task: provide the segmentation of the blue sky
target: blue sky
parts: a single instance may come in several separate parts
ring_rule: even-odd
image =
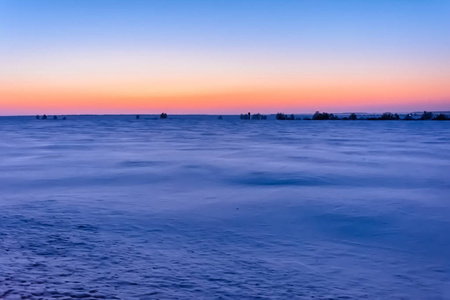
[[[82,1],[42,1],[0,0],[0,62],[5,68],[0,71],[0,83],[11,86],[0,98],[0,107],[12,107],[31,102],[18,91],[28,89],[40,97],[56,97],[58,92],[87,88],[80,82],[83,75],[98,74],[98,91],[85,96],[91,99],[108,97],[107,85],[113,82],[100,74],[102,69],[110,73],[119,71],[118,61],[127,64],[125,90],[132,96],[133,89],[141,91],[139,97],[150,98],[147,109],[151,110],[156,95],[163,97],[171,107],[169,93],[126,83],[136,74],[143,75],[135,80],[143,83],[145,75],[150,85],[157,85],[158,79],[172,76],[177,97],[183,97],[183,86],[194,84],[177,75],[192,72],[206,86],[203,92],[200,86],[193,91],[186,91],[185,109],[188,101],[197,101],[194,94],[200,97],[211,95],[211,101],[220,102],[226,108],[226,101],[217,95],[232,94],[230,109],[241,109],[233,104],[249,98],[249,106],[257,105],[258,92],[252,96],[250,90],[262,90],[269,85],[272,93],[285,94],[285,107],[313,109],[315,98],[319,106],[326,105],[325,97],[337,109],[336,103],[349,95],[355,95],[345,108],[373,107],[382,106],[399,96],[399,106],[408,108],[408,96],[412,109],[431,101],[433,107],[445,108],[449,106],[449,90],[445,86],[445,77],[450,76],[450,1],[232,1],[122,1],[114,0]],[[378,95],[376,91],[398,80],[399,90],[392,93],[393,97]],[[153,57],[160,64],[151,75],[143,66]],[[336,99],[321,95],[319,91],[328,88],[336,90]],[[109,61],[79,70],[80,65],[101,60],[109,56]],[[374,90],[374,97],[356,91],[365,87]],[[112,102],[129,101],[125,92],[118,99],[111,98]],[[77,106],[73,99],[60,99],[61,105],[71,102],[73,107]],[[347,91],[351,81],[355,81],[355,92]],[[230,80],[234,71],[240,82]],[[169,65],[170,74],[163,70],[163,64]],[[261,102],[267,106],[271,101],[267,99]],[[416,88],[413,92],[408,92],[408,86]],[[347,86],[345,91],[340,91],[339,86]],[[51,88],[53,79],[57,88]],[[227,76],[221,79],[222,70]],[[121,78],[114,78],[115,85]],[[308,76],[315,79],[309,83]],[[259,85],[256,80],[263,77]],[[285,85],[276,82],[290,82]]]

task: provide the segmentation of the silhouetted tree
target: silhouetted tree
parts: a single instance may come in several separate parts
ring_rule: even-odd
[[[267,119],[267,116],[263,115],[259,113],[255,114],[253,114],[251,118],[253,120],[263,120]]]
[[[330,120],[340,120],[339,117],[334,115],[335,114],[330,114],[329,117]]]
[[[442,114],[440,114],[432,119],[435,120],[442,120],[440,121],[446,120],[450,120],[450,119],[447,115],[440,113]]]
[[[397,114],[393,114],[389,112],[385,112],[387,113],[383,113],[381,117],[377,119],[382,120],[397,120],[399,119],[399,115]]]
[[[58,118],[56,115],[52,118],[55,120],[59,119]]]
[[[240,117],[240,119],[245,120],[249,120],[249,118],[248,114],[241,114]]]
[[[63,119],[64,120],[68,119],[64,116]]]
[[[276,119],[279,120],[285,120],[286,118],[285,114],[283,113],[277,113],[276,115]]]
[[[357,120],[357,115],[355,113],[351,113],[351,114],[348,118],[348,119],[353,120]]]
[[[161,113],[160,118],[163,119],[167,119],[167,114],[165,113]]]
[[[46,117],[45,113],[42,117],[42,119],[47,119],[47,115]]]
[[[279,120],[295,120],[295,116],[294,114],[288,115],[287,115],[283,113],[277,113],[276,115],[276,119]]]
[[[429,120],[433,119],[433,113],[431,112],[424,111],[424,112],[421,117],[420,120]]]
[[[412,114],[408,114],[402,119],[405,120],[415,120],[412,116]]]
[[[393,117],[391,113],[385,112],[387,113],[383,113],[381,117],[378,119],[383,120],[389,120],[393,119]]]
[[[328,113],[324,112],[325,113],[320,113],[319,111],[315,111],[317,112],[313,115],[312,119],[315,120],[328,120],[330,119],[330,115]]]

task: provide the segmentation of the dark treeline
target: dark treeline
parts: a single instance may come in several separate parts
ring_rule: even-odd
[[[387,112],[378,117],[364,117],[362,116],[358,117],[356,113],[352,113],[347,117],[340,118],[332,113],[321,112],[317,111],[311,118],[307,117],[304,117],[303,120],[408,120],[406,121],[415,120],[450,120],[450,117],[442,113],[435,115],[431,112],[424,111],[420,118],[414,118],[411,114],[407,114],[404,118],[400,118],[399,114]],[[276,113],[276,120],[301,120],[301,118],[296,118],[294,114],[289,115],[282,113]]]
[[[424,111],[420,117],[421,118],[414,118],[413,113],[407,114],[403,117],[396,113],[385,112],[380,117],[369,116],[365,117],[364,115],[358,116],[357,114],[353,113],[347,116],[341,118],[336,115],[332,113],[322,112],[316,111],[312,117],[297,117],[293,114],[285,114],[280,112],[275,115],[277,120],[403,120],[407,121],[432,120],[436,120],[441,121],[450,120],[450,117],[447,115],[442,113],[436,114],[431,113],[433,112]],[[259,113],[253,114],[249,113],[240,115],[240,119],[245,120],[267,120],[267,116]],[[50,117],[45,114],[41,116],[37,114],[35,118],[39,120],[39,119],[44,120],[50,119]],[[159,117],[161,119],[167,119],[168,117],[167,113],[161,113]],[[58,116],[55,115],[51,118],[54,120],[59,120]],[[139,114],[134,117],[138,120],[142,117]],[[220,115],[217,119],[221,120],[224,118]],[[61,120],[65,120],[67,119],[64,115]]]
[[[450,120],[450,119],[447,115],[440,113],[442,114],[435,115],[431,112],[424,111],[420,118],[417,119],[412,116],[412,114],[408,114],[404,117],[401,119],[399,115],[398,114],[384,113],[383,113],[381,117],[375,118],[367,118],[367,120],[403,120],[409,121],[418,120]]]
[[[431,112],[428,112],[424,111],[424,112],[419,120],[450,120],[449,116],[446,115],[441,113],[437,115],[435,115]],[[417,120],[413,118],[412,117],[410,114],[404,117],[405,120]]]
[[[36,115],[35,118],[38,120],[46,120],[50,118],[45,114],[41,116],[40,115]],[[162,119],[167,119],[168,116],[166,112],[165,114],[164,112],[160,114],[159,118]],[[56,115],[54,115],[52,119],[54,120],[58,120],[58,116]],[[135,117],[138,121],[141,117],[140,115],[136,115]],[[63,115],[62,120],[66,120],[67,119],[65,115],[64,117]]]
[[[332,114],[329,114],[325,112],[321,113],[317,111],[313,116],[312,119],[315,120],[339,120],[339,118],[331,113]]]
[[[277,113],[276,115],[276,119],[279,120],[295,120],[295,115],[293,114],[289,115],[282,113]]]
[[[167,119],[168,116],[166,112],[165,114],[164,112],[160,114],[159,117],[161,119]],[[136,115],[135,119],[136,118],[138,121],[141,117],[140,115]],[[157,117],[153,119],[158,119]]]
[[[387,113],[383,113],[381,117],[375,118],[377,117],[370,117],[366,119],[368,120],[399,120],[400,118],[400,117],[397,113],[393,114],[389,112],[385,112]]]
[[[44,114],[42,117],[38,115],[37,114],[35,118],[39,120],[40,119],[44,120],[48,119],[48,116]],[[53,120],[58,120],[58,116],[54,115],[53,118]],[[62,120],[66,120],[67,119],[64,115],[62,119]]]
[[[267,116],[259,113],[251,115],[250,111],[249,113],[240,115],[240,119],[245,120],[266,120],[267,118]]]
[[[267,116],[259,113],[255,114],[254,113],[251,117],[252,120],[266,120],[267,118]]]

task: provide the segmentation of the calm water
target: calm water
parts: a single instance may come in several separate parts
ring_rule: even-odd
[[[219,120],[213,117],[181,117],[165,120],[139,119],[124,117],[71,117],[67,120],[36,120],[32,118],[0,118],[0,299],[270,299],[365,299],[450,299],[450,122],[292,121],[243,121],[230,117]]]

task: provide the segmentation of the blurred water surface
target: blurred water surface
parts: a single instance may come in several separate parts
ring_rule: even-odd
[[[450,299],[450,122],[422,121],[243,121],[235,117],[178,116],[164,121],[143,115],[138,121],[131,116],[69,116],[68,120],[39,120],[29,117],[0,118],[0,296],[5,293],[4,299],[65,299],[82,298],[131,299],[323,299],[353,298],[402,299]]]

